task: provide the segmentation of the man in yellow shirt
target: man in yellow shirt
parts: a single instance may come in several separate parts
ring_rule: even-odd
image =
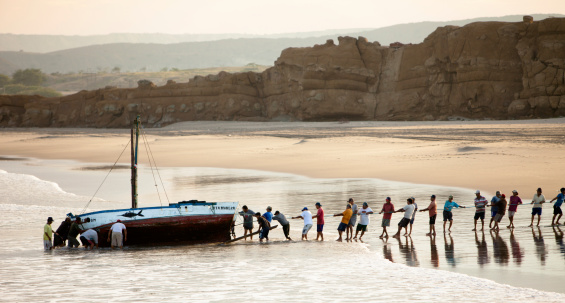
[[[343,216],[343,217],[338,227],[339,237],[336,241],[342,241],[342,233],[346,230],[353,213],[351,204],[347,204],[346,209],[343,213],[335,214],[334,213],[334,217],[337,216]]]
[[[52,248],[52,235],[53,233],[51,225],[53,221],[53,218],[51,217],[50,216],[47,220],[47,224],[45,224],[44,229],[43,241],[44,243],[44,250],[51,250]]]

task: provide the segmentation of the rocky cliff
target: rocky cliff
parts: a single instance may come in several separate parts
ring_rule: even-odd
[[[94,91],[84,91],[66,97],[45,99],[37,97],[12,96],[0,98],[0,126],[78,127],[127,127],[135,114],[140,114],[147,125],[156,127],[180,121],[195,120],[232,120],[265,121],[295,120],[316,121],[345,119],[358,120],[444,120],[459,117],[474,119],[508,119],[557,117],[565,114],[565,18],[552,18],[535,22],[524,16],[524,21],[515,23],[497,22],[474,23],[461,27],[452,26],[440,27],[419,44],[407,45],[396,43],[386,46],[362,38],[340,37],[337,45],[330,39],[323,45],[304,48],[289,48],[284,50],[274,66],[261,73],[225,73],[193,78],[187,83],[170,82],[160,88],[147,81],[140,81],[137,89],[106,88]]]

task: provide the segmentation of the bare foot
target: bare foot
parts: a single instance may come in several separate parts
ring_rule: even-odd
[[[378,237],[382,239],[384,236],[382,235]]]
[[[527,227],[533,227],[533,224],[531,224]]]
[[[355,240],[358,238],[356,237],[352,238]]]
[[[339,238],[335,241],[342,242],[342,240],[343,239]]]
[[[476,231],[476,228],[475,228],[473,229],[472,230],[472,231]]]
[[[430,236],[432,234],[430,233],[426,233],[426,236]]]
[[[398,234],[396,234],[392,237],[395,238],[399,239],[400,237],[400,235]]]

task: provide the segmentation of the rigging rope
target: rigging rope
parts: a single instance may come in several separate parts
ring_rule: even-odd
[[[141,131],[141,136],[142,134],[143,141],[147,155],[150,167],[154,181],[155,188],[157,192],[158,197],[161,207],[162,205],[162,203],[158,186],[153,168],[153,163],[151,158],[149,154],[149,149],[147,139],[143,131]]]
[[[92,201],[92,200],[100,189],[108,177],[109,175],[115,167],[117,163],[123,154],[123,153],[127,148],[131,142],[131,139],[130,139],[120,154],[118,158],[113,165],[108,173],[105,177],[102,182],[97,189],[89,201],[86,205],[81,212],[81,214],[84,214],[89,205]]]
[[[168,203],[170,204],[170,201],[164,185],[163,180],[161,176],[153,154],[147,139],[146,136],[145,131],[142,127],[142,136],[144,139],[146,146],[146,150],[148,153],[148,157],[150,157],[150,162],[151,164],[151,158],[156,171],[164,193]],[[154,185],[157,187],[157,184]]]

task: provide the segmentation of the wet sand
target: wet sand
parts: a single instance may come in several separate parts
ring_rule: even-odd
[[[546,188],[546,196],[552,196],[562,186],[561,173],[565,168],[563,147],[565,143],[565,118],[556,119],[513,121],[396,122],[277,122],[265,123],[243,122],[183,122],[159,129],[146,129],[146,136],[160,166],[240,168],[290,173],[319,178],[369,178],[480,189],[489,192],[500,190],[507,194],[516,188],[527,200],[537,187]],[[129,131],[122,129],[2,129],[0,156],[36,157],[46,159],[70,159],[89,162],[114,163],[129,137]],[[129,150],[125,150],[121,163],[127,165]]]

